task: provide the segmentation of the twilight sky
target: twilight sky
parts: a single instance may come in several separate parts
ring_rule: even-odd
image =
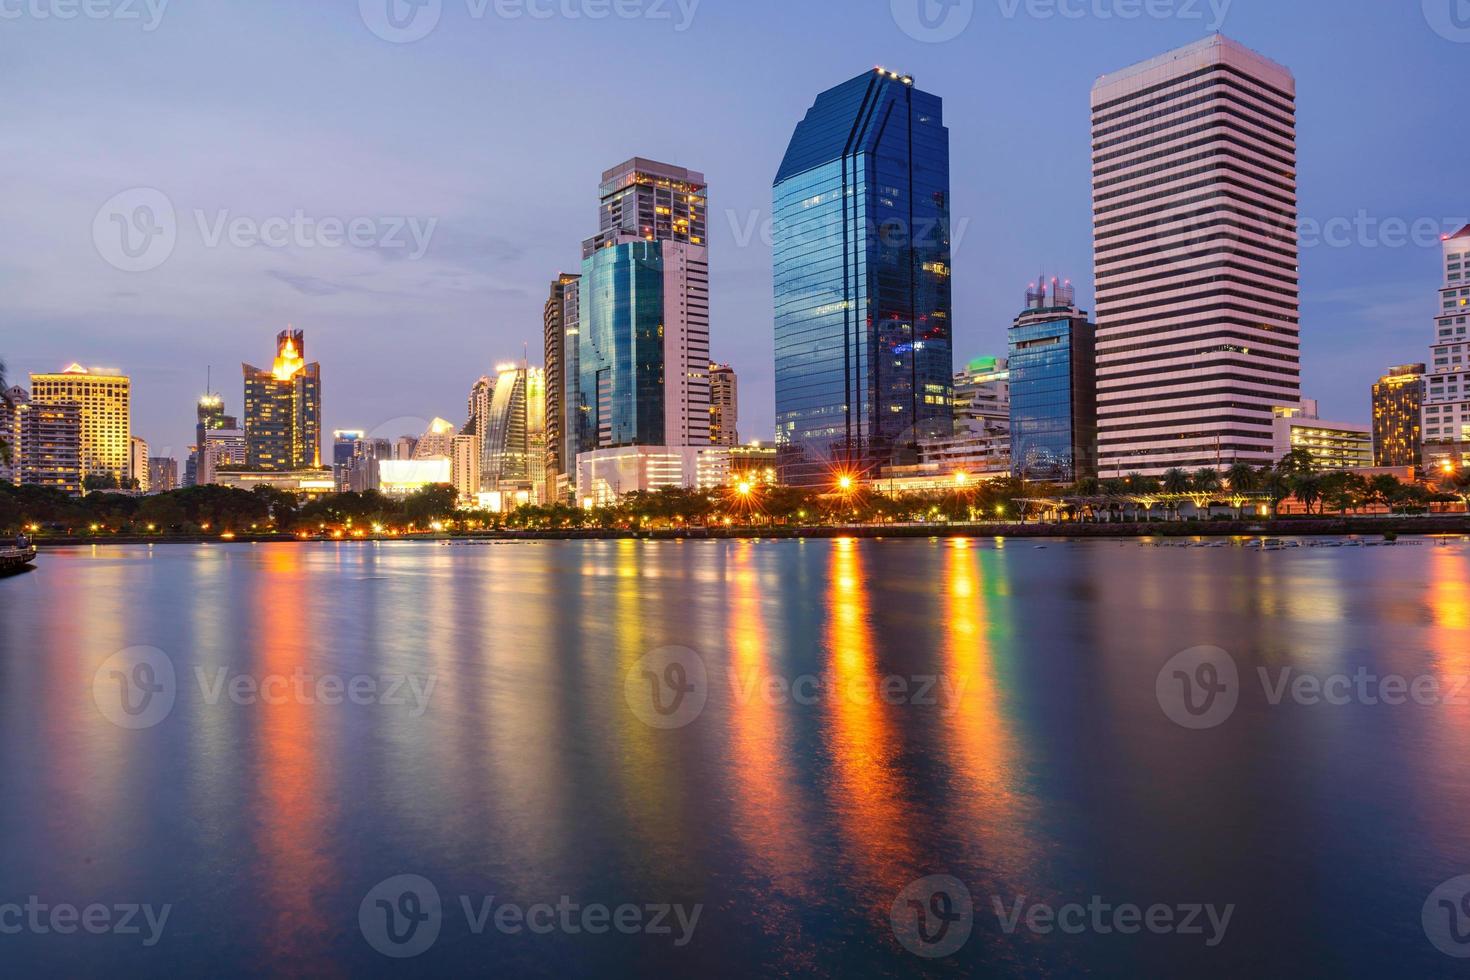
[[[541,361],[541,308],[552,276],[579,267],[579,241],[594,230],[600,171],[635,154],[702,169],[710,180],[714,355],[740,372],[742,438],[770,438],[773,419],[769,187],[793,128],[818,92],[879,64],[915,75],[917,85],[942,97],[951,134],[956,358],[1004,352],[1005,330],[1039,269],[1075,279],[1083,305],[1091,303],[1088,93],[1094,78],[1198,38],[1217,27],[1296,72],[1299,86],[1304,385],[1330,418],[1367,422],[1369,384],[1387,365],[1426,359],[1439,276],[1437,235],[1470,222],[1470,135],[1462,124],[1470,53],[1470,0],[947,0],[786,0],[420,0],[419,20],[388,21],[377,0],[0,0],[1,131],[0,348],[14,383],[74,361],[123,369],[135,378],[134,430],[160,455],[184,456],[208,364],[231,412],[241,409],[240,361],[269,362],[274,334],[289,322],[307,331],[308,356],[323,363],[325,428],[364,428],[386,436],[417,432],[436,414],[462,422],[470,383],[526,346]],[[113,213],[129,223],[130,256]]]

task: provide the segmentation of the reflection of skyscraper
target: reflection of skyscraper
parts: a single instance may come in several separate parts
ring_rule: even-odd
[[[738,383],[735,371],[728,365],[711,364],[709,373],[711,393],[710,402],[710,444],[721,446],[738,446]]]
[[[481,444],[482,487],[487,490],[534,489],[545,482],[546,416],[545,376],[543,370],[522,365],[501,365],[495,385],[494,397]]]
[[[305,362],[304,331],[287,329],[278,335],[275,361],[271,370],[265,371],[248,364],[242,365],[245,384],[245,424],[248,469],[260,471],[288,471],[321,467],[320,436],[321,402],[320,364]]]
[[[577,348],[579,328],[579,275],[562,274],[551,285],[551,292],[544,309],[544,332],[546,399],[547,480],[549,488],[554,492],[558,478],[571,473],[575,467],[576,446],[573,438],[576,428],[573,419],[568,414],[568,393],[574,388],[578,365]]]
[[[952,390],[949,169],[949,145],[939,97],[915,89],[911,78],[877,68],[819,95],[794,134],[774,182],[774,250],[777,442],[783,480],[802,485],[829,483],[837,469],[863,473],[906,458],[919,437],[950,430]]]
[[[130,407],[131,383],[129,377],[73,364],[60,374],[32,375],[30,398],[33,406],[76,405],[80,410],[80,461],[83,479],[94,477],[115,481],[117,486],[125,486],[130,477]]]
[[[1157,476],[1172,468],[1226,468],[1235,463],[1274,464],[1274,407],[1300,403],[1296,86],[1290,71],[1228,39],[1217,35],[1099,79],[1092,89],[1094,238],[1101,471],[1110,478],[1133,472]]]
[[[569,397],[568,411],[577,418],[577,452],[627,445],[707,445],[709,440],[709,267],[705,231],[707,188],[702,173],[637,158],[603,173],[601,230],[584,244],[583,270],[578,292],[576,389]]]

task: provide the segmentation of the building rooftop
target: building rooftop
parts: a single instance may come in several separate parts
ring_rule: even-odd
[[[1231,62],[1255,68],[1268,76],[1274,76],[1285,85],[1293,85],[1293,76],[1288,68],[1221,34],[1217,33],[1190,44],[1120,70],[1100,76],[1093,86],[1094,93],[1153,72],[1159,72],[1177,66],[1179,62],[1194,61],[1204,64],[1215,62]]]
[[[1445,240],[1455,240],[1465,238],[1470,238],[1470,225],[1467,225],[1459,231],[1451,235],[1447,236]]]

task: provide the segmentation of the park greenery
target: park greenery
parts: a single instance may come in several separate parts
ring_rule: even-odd
[[[939,523],[1005,523],[1039,517],[1035,501],[1055,501],[1072,518],[1145,501],[1150,519],[1183,519],[1182,504],[1194,502],[1196,516],[1210,516],[1212,504],[1241,516],[1261,505],[1273,514],[1289,499],[1305,514],[1424,513],[1433,503],[1470,502],[1470,471],[1443,474],[1438,487],[1403,482],[1391,475],[1365,476],[1341,472],[1317,472],[1309,455],[1297,451],[1272,467],[1233,466],[1225,472],[1172,470],[1157,478],[1133,475],[1112,479],[1089,479],[1070,486],[1003,481],[965,480],[939,491],[885,494],[857,483],[814,489],[786,487],[741,478],[716,490],[668,490],[627,495],[606,506],[583,508],[568,503],[523,507],[509,514],[459,510],[452,487],[434,485],[402,500],[375,492],[330,494],[308,499],[264,486],[247,491],[219,486],[198,486],[149,496],[98,490],[77,498],[46,488],[0,483],[0,530],[50,536],[289,535],[299,537],[350,537],[502,531],[611,530],[705,527],[790,527]]]

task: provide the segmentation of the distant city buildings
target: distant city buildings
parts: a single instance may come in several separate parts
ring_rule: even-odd
[[[1261,465],[1273,463],[1273,407],[1300,401],[1296,87],[1291,71],[1217,34],[1098,80],[1092,91],[1092,156],[1101,471],[1108,476],[1137,472],[1156,476],[1171,468],[1226,468],[1238,461]]]
[[[568,411],[577,419],[577,452],[632,445],[709,445],[709,260],[705,232],[707,189],[702,173],[636,157],[603,173],[600,231],[584,242],[582,275],[578,286],[577,383],[568,396]]]
[[[1427,369],[1425,363],[1395,366],[1374,385],[1372,394],[1374,463],[1375,467],[1413,467],[1416,471],[1422,466],[1424,379]]]
[[[407,461],[414,459],[417,451],[418,438],[410,435],[401,435],[394,444],[393,459]]]
[[[203,453],[207,443],[207,433],[216,430],[236,430],[240,429],[237,418],[226,414],[223,397],[210,391],[199,397],[196,407],[195,441],[186,465],[185,486],[206,485],[214,482],[213,468]]]
[[[149,492],[154,494],[170,492],[179,488],[180,484],[179,480],[178,461],[171,457],[150,457],[148,462],[149,476]]]
[[[807,486],[831,485],[838,473],[870,477],[883,464],[913,462],[920,438],[949,431],[952,393],[949,144],[940,98],[915,88],[911,77],[877,68],[821,94],[796,129],[774,181],[774,248],[776,436],[783,482]]]
[[[363,430],[335,430],[333,434],[333,443],[332,464],[334,484],[338,492],[344,492],[352,489],[352,475],[353,463],[358,454],[358,443],[367,437]]]
[[[275,360],[270,370],[263,370],[248,364],[243,365],[245,401],[244,424],[247,446],[247,466],[249,470],[286,472],[321,469],[321,376],[319,364],[306,362],[304,331],[288,329],[277,335]]]
[[[667,489],[711,489],[725,485],[731,472],[733,450],[724,447],[698,446],[622,446],[579,454],[577,487],[580,501],[583,507],[602,506],[613,503],[618,497],[635,492],[656,492]]]
[[[1273,455],[1278,461],[1295,450],[1305,450],[1312,458],[1316,470],[1328,472],[1372,468],[1374,463],[1372,430],[1368,426],[1320,420],[1316,400],[1304,399],[1299,405],[1275,408],[1273,419]]]
[[[710,387],[710,441],[711,445],[732,447],[739,444],[738,425],[738,381],[735,370],[729,365],[711,364],[709,369]]]
[[[58,374],[31,374],[30,404],[34,408],[74,405],[79,409],[80,431],[79,457],[83,484],[90,479],[115,488],[127,488],[131,479],[131,380],[120,373],[73,364]]]
[[[953,431],[922,439],[919,444],[920,462],[918,467],[890,467],[885,475],[903,479],[908,486],[919,487],[925,478],[951,485],[957,474],[978,478],[1008,477],[1011,472],[1010,370],[1007,358],[990,356],[973,359],[954,375]]]
[[[1424,464],[1433,470],[1454,470],[1470,465],[1470,336],[1466,336],[1470,314],[1470,225],[1443,240],[1444,277],[1437,304],[1435,333],[1428,373],[1424,380],[1423,422]]]
[[[1026,480],[1069,483],[1098,476],[1096,448],[1097,435],[1096,328],[1076,306],[1073,286],[1053,278],[1049,293],[1045,280],[1032,284],[1026,294],[1026,309],[1017,317],[1009,331],[1010,450],[1013,476]]]

